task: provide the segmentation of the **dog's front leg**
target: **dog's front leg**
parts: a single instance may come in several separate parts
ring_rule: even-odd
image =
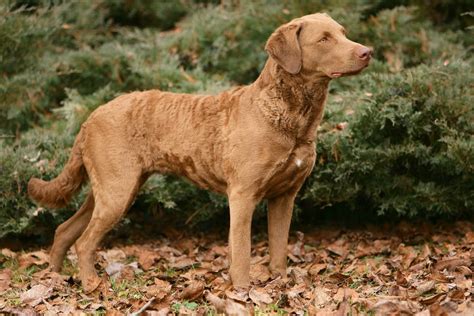
[[[249,277],[250,265],[251,243],[251,225],[253,212],[257,201],[251,194],[234,193],[236,194],[229,194],[230,218],[229,245],[230,270],[229,271],[234,287],[247,287],[250,283]]]
[[[269,239],[270,261],[270,272],[279,274],[283,277],[286,277],[287,257],[287,248],[289,231],[293,209],[296,192],[294,193],[288,193],[268,200],[268,231]]]

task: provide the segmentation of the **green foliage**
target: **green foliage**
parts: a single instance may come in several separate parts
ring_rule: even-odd
[[[422,212],[427,216],[456,213],[471,212],[474,206],[474,183],[473,179],[474,163],[474,112],[472,108],[474,97],[471,88],[474,80],[470,74],[473,69],[472,64],[457,60],[445,66],[439,63],[429,67],[423,65],[403,73],[391,74],[368,74],[362,81],[366,83],[364,91],[358,93],[354,115],[342,115],[353,107],[354,94],[344,96],[336,109],[331,111],[332,102],[328,105],[329,111],[326,125],[327,131],[319,135],[318,160],[304,196],[317,206],[324,207],[339,205],[355,211],[361,207],[375,209],[380,213],[391,212],[407,215],[415,215]],[[342,132],[329,128],[341,119],[346,119],[349,127]]]
[[[199,10],[182,24],[183,31],[176,38],[177,49],[180,59],[184,61],[184,66],[188,68],[199,66],[212,73],[220,73],[228,76],[231,80],[243,83],[253,80],[258,74],[258,70],[261,69],[266,59],[266,54],[263,49],[266,38],[282,21],[281,17],[282,4],[274,4],[264,11],[260,10],[262,5],[251,2],[241,6],[221,6]]]
[[[6,75],[23,71],[27,67],[31,66],[41,55],[44,51],[50,48],[51,39],[55,34],[59,28],[60,21],[52,14],[45,9],[39,10],[32,14],[28,14],[28,10],[24,8],[20,8],[13,11],[12,12],[4,1],[0,6],[0,40],[2,44],[0,47],[0,72]]]
[[[393,9],[381,11],[364,25],[366,27],[361,35],[362,41],[375,47],[375,56],[379,59],[385,59],[393,71],[399,71],[405,67],[410,67],[437,59],[463,53],[462,49],[462,45],[456,42],[455,34],[451,32],[447,31],[442,34],[438,31],[430,28],[430,22],[425,20],[420,21],[417,17],[417,7],[397,7]]]
[[[157,27],[163,29],[168,29],[173,27],[177,21],[187,13],[187,4],[182,1],[154,0],[156,1],[144,0],[127,1],[117,0],[108,0],[103,3],[109,8],[109,16],[115,24],[142,27]]]
[[[351,39],[374,47],[376,58],[362,76],[333,81],[324,123],[319,136],[318,161],[310,179],[305,185],[297,208],[305,213],[315,209],[344,209],[355,212],[363,210],[410,216],[421,215],[426,216],[473,213],[473,161],[472,56],[472,15],[460,15],[468,10],[465,2],[436,1],[434,7],[417,0],[385,1],[341,0],[322,3],[314,0],[296,1],[164,1],[86,0],[82,1],[12,0],[0,4],[0,219],[0,237],[10,233],[37,233],[58,223],[78,207],[81,196],[65,210],[53,211],[38,208],[26,197],[26,184],[31,175],[51,179],[62,169],[75,135],[83,122],[94,109],[119,95],[133,90],[158,89],[181,92],[216,93],[236,84],[248,84],[256,78],[267,57],[263,49],[267,38],[276,27],[294,17],[325,10],[347,28]],[[151,178],[140,193],[135,207],[144,210],[160,209],[174,213],[184,222],[197,223],[219,219],[227,207],[225,198],[203,190],[175,177],[157,175]],[[334,126],[346,121],[348,127],[341,131]]]
[[[50,224],[64,220],[67,215],[71,216],[71,211],[79,206],[76,199],[67,210],[63,209],[51,213],[42,208],[36,207],[26,194],[28,179],[33,176],[51,179],[57,175],[68,158],[69,150],[74,138],[71,134],[57,133],[52,133],[40,129],[25,133],[21,140],[10,146],[4,141],[0,139],[0,227],[0,238],[9,233],[38,234],[46,230],[50,232]]]

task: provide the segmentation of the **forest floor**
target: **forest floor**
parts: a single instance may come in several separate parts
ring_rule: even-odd
[[[380,315],[474,315],[474,293],[472,273],[474,258],[474,222],[456,222],[435,225],[403,222],[395,225],[386,224],[355,229],[332,227],[314,228],[305,232],[292,231],[289,248],[288,280],[272,276],[268,268],[268,244],[263,234],[253,238],[251,275],[252,283],[249,291],[236,290],[229,285],[226,239],[223,233],[191,234],[170,229],[157,240],[140,242],[118,242],[98,251],[96,265],[103,279],[102,285],[93,294],[85,295],[77,278],[77,256],[70,250],[61,275],[47,270],[47,249],[15,252],[5,248],[0,251],[0,313],[44,314],[55,315],[77,313],[155,315],[182,314],[187,315],[210,315],[222,313],[240,315],[250,314],[343,315],[371,314]]]

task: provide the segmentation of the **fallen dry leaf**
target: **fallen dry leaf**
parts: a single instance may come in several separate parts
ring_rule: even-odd
[[[457,313],[456,315],[468,316],[469,314],[470,316],[474,315],[474,303],[471,301],[467,300],[462,303],[458,305]]]
[[[138,268],[138,264],[135,262],[130,263],[126,265],[122,263],[118,262],[110,262],[105,268],[106,273],[110,276],[111,279],[124,280],[130,280],[134,278],[136,272],[141,272]]]
[[[208,291],[207,291],[205,295],[206,300],[212,305],[213,305],[218,313],[222,313],[225,311],[226,303],[225,299],[222,299]]]
[[[205,286],[204,282],[196,280],[192,280],[186,287],[180,295],[181,299],[194,300],[202,296],[205,288]]]
[[[408,282],[402,272],[401,272],[397,270],[396,275],[396,281],[397,285],[403,286],[407,286],[408,284]]]
[[[149,250],[144,250],[146,251],[139,252],[138,255],[138,262],[142,268],[142,269],[146,271],[150,269],[154,265],[156,261],[160,259],[161,257],[157,252]]]
[[[12,308],[6,307],[8,308],[3,308],[2,307],[1,312],[6,314],[7,315],[12,315],[31,316],[35,316],[38,314],[34,309],[29,307],[23,308]]]
[[[435,264],[435,269],[440,271],[446,269],[451,270],[459,266],[470,266],[471,262],[471,260],[467,259],[455,258],[451,258],[449,259],[441,260]]]
[[[343,239],[339,239],[327,247],[327,250],[334,254],[344,258],[347,256],[349,250],[348,247],[348,243]]]
[[[147,289],[147,293],[152,296],[158,301],[159,301],[163,299],[169,294],[172,287],[172,285],[167,281],[156,278],[154,280],[154,284],[148,287]]]
[[[249,292],[249,296],[252,301],[256,304],[260,306],[263,305],[267,305],[272,303],[273,301],[270,295],[262,288],[252,288]]]
[[[350,288],[339,288],[333,298],[336,302],[341,302],[345,300],[355,301],[357,300],[359,296],[357,292],[354,290]]]
[[[43,314],[46,316],[51,315],[72,315],[75,310],[74,306],[67,304],[61,304],[59,305],[53,305],[49,306],[48,311]]]
[[[288,298],[295,298],[307,290],[307,285],[303,283],[299,283],[292,287],[291,289],[287,290],[286,295],[287,293]]]
[[[297,238],[297,242],[292,246],[291,247],[290,251],[293,256],[301,260],[304,256],[305,255],[304,242],[304,233],[297,231],[296,234]]]
[[[461,266],[463,265],[456,267],[456,269],[454,270],[458,271],[463,275],[467,277],[471,277],[472,275],[472,271],[469,267],[465,266]]]
[[[290,267],[290,276],[293,281],[297,284],[302,284],[307,283],[309,282],[308,277],[308,272],[307,270],[296,266],[297,267]]]
[[[111,277],[114,278],[118,276],[123,268],[125,267],[125,264],[117,262],[111,262],[105,269],[106,273]]]
[[[157,249],[156,249],[162,257],[169,257],[171,253],[172,256],[181,256],[182,254],[182,252],[176,248],[165,245],[166,246],[162,246]]]
[[[48,263],[49,259],[49,255],[44,251],[35,251],[33,252],[24,254],[18,257],[18,263],[20,267],[21,268],[25,268],[25,269],[33,265],[42,265]]]
[[[37,305],[43,300],[47,298],[52,295],[52,287],[48,287],[41,284],[39,284],[32,287],[32,288],[25,292],[20,294],[20,299],[22,303],[27,304],[32,307],[33,307]]]
[[[376,315],[398,315],[399,311],[400,311],[398,306],[395,302],[387,300],[382,300],[378,302],[377,302],[372,308]]]
[[[254,264],[256,265],[251,265],[250,270],[250,278],[253,282],[257,282],[259,284],[265,283],[267,281],[271,278],[271,274],[268,267],[262,264]]]
[[[419,295],[423,294],[432,290],[435,286],[435,281],[431,280],[424,282],[418,285],[416,288]]]
[[[170,308],[166,307],[156,311],[144,311],[145,315],[150,316],[165,316],[169,315],[170,311]]]
[[[474,232],[472,231],[470,231],[465,234],[465,239],[467,244],[474,244]]]
[[[17,254],[9,249],[7,248],[3,248],[0,253],[4,256],[7,257],[12,258],[16,258],[17,256]]]
[[[416,258],[417,258],[417,254],[416,250],[412,247],[411,246],[405,247],[406,246],[401,246],[401,250],[400,250],[403,255],[402,265],[404,269],[408,269]]]
[[[227,298],[237,301],[245,303],[249,301],[249,297],[248,292],[246,289],[240,288],[235,288],[231,289],[228,289],[225,293],[227,297]]]
[[[309,269],[309,271],[308,271],[310,275],[315,276],[319,274],[321,272],[326,269],[327,265],[325,264],[313,264]]]
[[[316,307],[321,308],[325,307],[332,299],[331,296],[329,296],[325,289],[320,287],[316,287],[314,290],[314,303]]]
[[[117,276],[117,281],[122,282],[120,281],[126,280],[130,281],[134,279],[137,271],[137,267],[131,264],[128,264],[123,267]]]
[[[101,252],[96,265],[103,278],[100,290],[88,296],[81,292],[77,277],[77,258],[73,249],[67,253],[68,264],[61,274],[46,269],[37,270],[47,259],[46,252],[42,251],[22,254],[24,265],[37,265],[31,274],[29,269],[14,270],[17,266],[16,253],[3,250],[6,255],[0,256],[1,263],[12,270],[0,269],[0,285],[10,297],[23,292],[22,297],[33,305],[24,302],[19,309],[0,295],[0,310],[5,312],[47,314],[91,314],[95,313],[120,314],[124,311],[139,311],[145,307],[141,314],[158,315],[169,313],[204,315],[210,307],[218,313],[248,315],[260,310],[267,311],[270,304],[289,314],[330,315],[363,315],[370,311],[377,315],[394,314],[417,315],[472,314],[472,306],[466,303],[473,299],[472,264],[474,249],[467,241],[466,223],[420,229],[409,223],[400,225],[348,230],[322,228],[302,234],[292,235],[287,279],[280,276],[272,277],[269,270],[268,241],[264,238],[255,240],[252,247],[251,275],[252,287],[249,293],[244,289],[232,290],[228,268],[226,236],[188,236],[182,233],[143,244],[119,246]],[[36,292],[27,284],[41,284],[50,290]],[[117,287],[111,287],[109,278],[115,278]],[[138,261],[127,264],[132,257]],[[27,291],[37,296],[28,297]]]
[[[351,281],[351,277],[338,272],[335,273],[333,273],[327,278],[328,282],[341,285],[340,284],[348,282],[350,283]]]
[[[11,279],[12,275],[12,270],[8,268],[1,270],[0,271],[0,294],[10,288]]]
[[[177,260],[169,265],[172,268],[177,270],[181,270],[189,268],[195,265],[197,265],[197,262],[189,257],[184,256],[177,259]]]
[[[244,316],[251,315],[250,311],[243,305],[239,303],[229,299],[226,300],[225,309],[225,313],[226,315],[239,316]]]
[[[375,240],[373,243],[373,247],[375,251],[372,255],[377,254],[385,253],[389,253],[391,250],[391,240]]]
[[[111,249],[107,251],[102,251],[98,253],[109,263],[111,263],[125,261],[126,257],[126,255],[124,251],[120,249]]]
[[[435,303],[436,302],[438,302],[445,297],[446,297],[446,293],[439,293],[432,295],[428,297],[423,298],[419,301],[425,305],[431,305]]]
[[[337,310],[336,310],[334,315],[337,316],[344,316],[352,314],[351,309],[350,302],[349,304],[348,300],[344,299],[338,306]]]
[[[464,301],[464,291],[460,289],[456,288],[449,292],[448,291],[448,296],[451,300],[452,301],[456,302],[460,302]]]
[[[422,250],[418,258],[419,261],[423,261],[425,260],[432,255],[432,252],[429,245],[428,244],[424,244],[422,248]]]

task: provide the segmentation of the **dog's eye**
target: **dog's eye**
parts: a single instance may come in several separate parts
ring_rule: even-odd
[[[326,36],[325,36],[318,41],[320,43],[327,42],[328,41],[328,37]]]

